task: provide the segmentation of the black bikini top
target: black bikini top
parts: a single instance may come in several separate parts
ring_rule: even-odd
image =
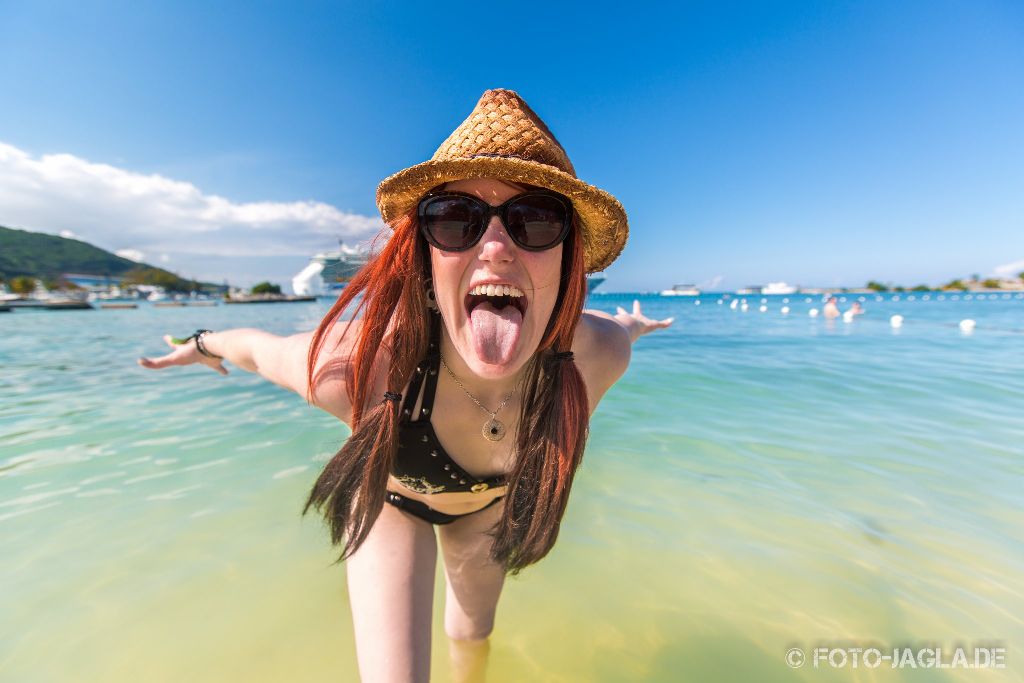
[[[471,475],[459,466],[443,449],[430,422],[437,387],[440,364],[440,316],[433,312],[428,355],[416,368],[402,405],[399,426],[399,446],[392,471],[393,476],[406,487],[419,493],[432,494],[447,492],[471,492],[478,493],[507,483],[504,475],[481,479]],[[413,411],[425,379],[426,387],[417,419],[413,419]]]

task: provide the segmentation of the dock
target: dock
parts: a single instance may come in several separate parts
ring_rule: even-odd
[[[43,307],[47,310],[93,310],[94,307],[88,302],[84,301],[57,301],[53,302],[46,302]]]
[[[259,295],[255,296],[234,297],[224,300],[224,304],[251,304],[274,303],[285,303],[314,302],[318,298],[313,296],[279,295]]]

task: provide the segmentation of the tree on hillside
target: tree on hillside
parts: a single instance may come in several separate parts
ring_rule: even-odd
[[[281,294],[281,286],[264,281],[259,283],[252,287],[251,293],[255,295],[266,294]]]
[[[126,273],[123,280],[124,285],[137,285],[141,284],[161,287],[168,291],[175,292],[189,292],[192,288],[190,282],[179,277],[170,272],[155,268],[139,266]]]
[[[923,284],[913,287],[912,291],[919,292],[926,292],[931,290],[930,286]]]
[[[19,276],[13,278],[10,283],[10,288],[13,293],[25,295],[30,294],[34,291],[36,284],[35,279],[27,276]]]
[[[987,279],[981,282],[982,287],[989,289],[997,289],[1001,288],[1001,283],[998,279],[991,278]]]
[[[876,292],[886,292],[889,288],[885,285],[879,282],[871,280],[866,284],[866,288]]]

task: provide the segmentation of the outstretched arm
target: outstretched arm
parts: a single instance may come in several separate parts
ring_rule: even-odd
[[[632,314],[619,307],[615,316],[596,310],[585,310],[573,346],[577,364],[585,377],[592,413],[605,393],[625,372],[630,362],[632,345],[640,336],[672,324],[673,318],[658,321],[649,319],[641,313],[639,302],[635,300]]]
[[[177,366],[202,364],[223,375],[229,374],[222,361],[226,361],[246,371],[253,372],[278,385],[295,392],[315,405],[347,422],[351,414],[345,383],[343,368],[346,348],[356,334],[345,335],[344,345],[339,334],[346,325],[335,325],[326,339],[316,369],[316,385],[313,397],[307,394],[307,359],[313,333],[309,332],[283,337],[255,329],[242,328],[208,333],[203,336],[203,346],[212,355],[221,356],[223,360],[201,355],[193,339],[183,343],[166,334],[163,339],[173,351],[161,357],[139,359],[139,365],[156,370]]]
[[[661,320],[655,320],[648,318],[642,314],[639,300],[634,300],[631,314],[621,307],[617,307],[617,311],[614,316],[600,311],[587,309],[584,313],[616,321],[625,329],[629,336],[630,343],[634,343],[639,337],[659,329],[667,328],[675,319],[671,317]]]

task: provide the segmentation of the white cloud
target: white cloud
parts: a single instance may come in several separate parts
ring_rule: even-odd
[[[68,239],[78,239],[78,236],[74,232],[70,230],[64,229],[59,232],[59,236]]]
[[[995,274],[1001,277],[1005,277],[1016,278],[1020,272],[1024,272],[1024,259],[997,266],[993,269]]]
[[[170,258],[168,254],[160,254],[158,258],[159,262],[165,264],[170,262]]]
[[[183,255],[234,257],[243,256],[307,256],[334,246],[339,237],[355,243],[373,236],[383,226],[379,217],[343,212],[331,205],[315,201],[237,203],[223,197],[207,194],[191,183],[140,173],[63,154],[34,156],[16,147],[0,142],[0,225],[54,233],[71,230],[76,237],[106,249],[136,253],[174,253],[177,261]]]
[[[123,249],[119,249],[114,253],[118,256],[137,262],[143,262],[146,256],[139,250],[128,248]]]

